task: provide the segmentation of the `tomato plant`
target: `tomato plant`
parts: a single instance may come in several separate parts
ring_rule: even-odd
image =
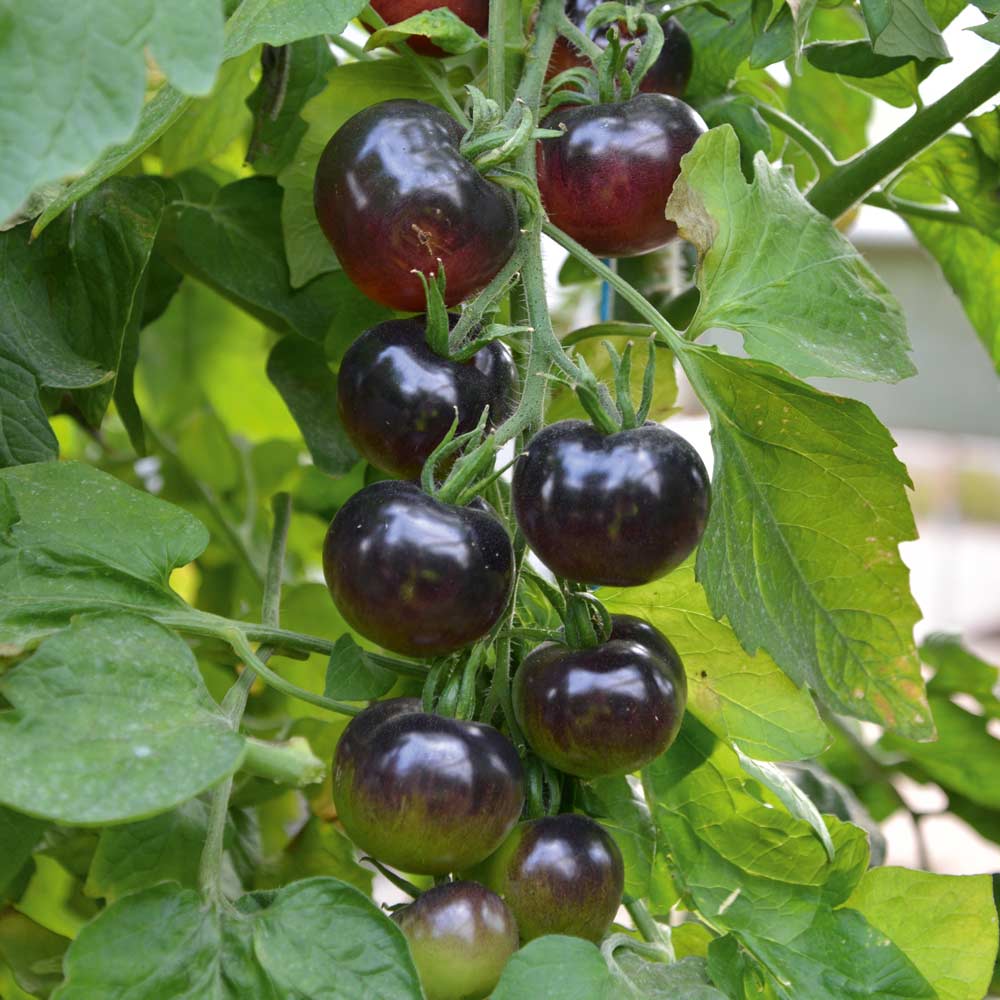
[[[899,546],[917,537],[909,480],[886,420],[920,364],[919,401],[951,403],[940,368],[973,362],[956,327],[911,350],[893,263],[862,253],[853,220],[881,210],[934,258],[999,374],[1000,242],[1000,17],[994,4],[685,0],[667,6],[558,0],[425,3],[353,0],[214,0],[115,4],[37,0],[1,8],[0,70],[0,999],[143,1000],[254,998],[573,1000],[980,1000],[999,986],[993,864],[962,856],[963,876],[943,873],[947,846],[913,789],[930,790],[979,847],[1000,845],[997,670],[969,637],[927,634]],[[898,865],[900,823],[923,837],[917,868]]]

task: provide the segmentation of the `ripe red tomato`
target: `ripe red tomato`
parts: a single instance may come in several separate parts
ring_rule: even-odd
[[[377,13],[390,25],[407,19],[424,11],[444,7],[450,10],[483,37],[488,33],[489,11],[489,0],[372,0],[371,7]],[[442,57],[449,54],[428,39],[421,36],[411,36],[407,42],[414,51],[427,56]]]
[[[508,192],[485,179],[458,151],[463,127],[447,113],[424,102],[402,99],[373,104],[348,120],[331,138],[319,160],[314,187],[314,202],[318,221],[348,277],[370,298],[394,309],[416,312],[425,309],[425,291],[415,271],[434,276],[442,263],[447,277],[446,304],[456,305],[488,284],[512,254],[520,234],[514,200]]]
[[[680,171],[680,162],[706,128],[695,111],[678,99],[661,94],[641,94],[624,103],[558,108],[542,122],[544,128],[565,129],[562,136],[541,140],[537,145],[538,182],[542,200],[551,222],[595,254],[606,257],[627,257],[647,252],[664,245],[676,235],[676,225],[665,218],[664,210]]]

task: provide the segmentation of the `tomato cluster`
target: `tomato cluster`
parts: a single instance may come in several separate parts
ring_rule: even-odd
[[[420,102],[395,100],[372,106],[348,121],[330,140],[318,167],[315,190],[317,215],[346,273],[372,298],[394,308],[427,315],[388,321],[365,332],[345,353],[338,372],[338,407],[343,426],[364,459],[395,478],[371,483],[344,503],[329,526],[322,555],[326,581],[336,606],[353,630],[391,652],[428,661],[423,698],[404,696],[374,703],[352,719],[335,750],[333,792],[338,817],[354,843],[378,862],[408,873],[436,876],[440,883],[395,914],[431,1000],[486,997],[519,944],[555,932],[601,941],[623,901],[623,857],[610,833],[579,811],[578,781],[635,772],[668,749],[679,731],[688,693],[683,665],[671,642],[646,620],[602,613],[586,587],[648,584],[687,559],[704,531],[710,500],[708,473],[690,443],[662,426],[634,421],[609,434],[584,421],[565,420],[535,432],[516,459],[509,491],[499,493],[532,551],[558,581],[549,599],[566,628],[532,649],[506,641],[511,670],[509,697],[488,701],[471,666],[489,671],[499,664],[494,638],[527,615],[517,590],[521,561],[503,516],[475,494],[492,472],[477,469],[459,491],[447,491],[462,435],[488,434],[515,414],[520,380],[510,347],[485,336],[460,359],[449,356],[444,327],[456,324],[417,275],[444,272],[445,303],[458,304],[486,285],[508,261],[520,236],[514,197],[481,174],[461,153],[462,128],[447,113]],[[615,255],[643,252],[673,237],[663,211],[683,156],[704,128],[692,110],[666,93],[643,93],[623,103],[558,109],[548,121],[564,133],[538,142],[538,188],[550,218],[594,252]],[[675,26],[666,25],[674,77],[653,90],[681,90],[691,69]],[[466,707],[459,711],[434,688],[439,676],[462,679]],[[525,794],[539,772],[561,790],[552,797]]]

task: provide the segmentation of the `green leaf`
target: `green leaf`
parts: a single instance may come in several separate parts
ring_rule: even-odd
[[[926,665],[934,668],[934,676],[928,684],[928,692],[933,695],[944,696],[960,693],[972,695],[991,718],[1000,718],[1000,700],[995,692],[1000,678],[1000,667],[991,665],[965,648],[957,636],[938,633],[933,633],[926,638],[920,647],[921,658]]]
[[[0,913],[0,962],[6,962],[20,987],[33,996],[48,997],[61,980],[61,964],[64,954],[70,943],[69,939],[59,934],[54,933],[28,917],[10,908]]]
[[[164,235],[165,250],[175,266],[201,281],[272,328],[282,332],[293,331],[322,345],[337,309],[345,309],[345,299],[361,297],[341,276],[325,276],[298,290],[292,288],[280,232],[282,192],[273,179],[253,176],[219,188],[205,188],[200,199],[192,195],[169,209]]]
[[[757,761],[747,756],[738,747],[734,747],[741,766],[745,772],[771,790],[787,809],[791,815],[808,823],[819,838],[832,862],[835,857],[835,848],[828,830],[817,808],[805,793],[775,764],[763,761]]]
[[[739,141],[731,127],[723,126],[704,134],[686,158],[667,207],[667,216],[676,220],[683,236],[693,242],[701,254],[697,280],[702,297],[691,327],[693,335],[718,326],[741,332],[748,354],[780,365],[798,376],[837,376],[894,382],[913,374],[903,315],[892,294],[843,235],[807,202],[784,172],[774,169],[761,154],[755,160],[756,178],[748,185],[739,165]]]
[[[729,95],[713,99],[700,105],[698,109],[711,129],[726,124],[731,126],[739,139],[741,169],[747,178],[752,179],[754,174],[754,157],[759,151],[769,156],[772,146],[772,138],[770,129],[751,102],[748,97]]]
[[[277,46],[320,35],[340,35],[352,20],[360,14],[366,5],[364,0],[243,0],[227,26],[226,55],[230,57],[238,55],[261,43]]]
[[[715,615],[727,615],[743,645],[750,651],[763,647],[795,682],[808,683],[831,710],[876,722],[914,739],[930,738],[934,731],[911,631],[920,615],[909,589],[909,572],[897,553],[899,543],[916,536],[907,497],[908,473],[893,453],[894,441],[866,406],[855,401],[822,393],[770,366],[691,345],[680,356],[686,372],[711,417],[715,465],[711,516],[697,556],[697,569]]]
[[[58,443],[41,403],[37,381],[32,372],[11,360],[0,357],[0,468],[50,460],[58,456]]]
[[[988,992],[997,948],[997,914],[993,899],[992,882],[989,876],[959,877],[893,867],[868,870],[845,905],[863,914],[871,924],[900,947],[933,987],[940,1000],[980,1000]]]
[[[819,42],[809,45],[803,52],[811,65],[828,73],[834,73],[866,79],[880,77],[911,62],[912,56],[890,56],[877,54],[869,41],[866,40]]]
[[[930,16],[923,0],[861,0],[861,7],[874,49],[877,54],[892,56],[910,56],[920,59],[949,59],[949,54],[939,30]]]
[[[0,807],[0,901],[3,893],[18,875],[24,865],[30,858],[46,826],[44,821]]]
[[[252,119],[245,102],[256,86],[255,74],[260,61],[258,51],[253,49],[223,64],[216,86],[210,96],[189,102],[181,115],[161,139],[159,150],[164,174],[171,175],[209,162],[223,153],[238,138],[249,130]]]
[[[713,987],[709,978],[706,963],[703,959],[691,957],[669,964],[648,961],[634,951],[624,947],[615,951],[613,959],[618,977],[637,1000],[726,1000],[726,996]]]
[[[122,898],[82,930],[65,957],[66,982],[54,993],[54,1000],[157,1000],[186,995],[205,1000],[282,1000],[289,997],[322,997],[326,1000],[421,1000],[422,994],[403,933],[374,903],[352,887],[331,878],[314,878],[292,884],[272,895],[244,896],[237,905],[241,913],[229,917],[207,906],[198,894],[169,883]]]
[[[278,180],[285,193],[282,209],[282,225],[292,284],[298,288],[318,275],[340,268],[339,264],[316,219],[313,201],[314,178],[320,156],[330,138],[349,118],[369,105],[393,98],[410,98],[435,103],[440,100],[433,89],[407,61],[395,57],[339,65],[329,73],[327,87],[303,107],[301,114],[308,127],[294,158],[279,175]]]
[[[108,146],[128,139],[142,110],[146,73],[143,50],[147,45],[162,70],[184,94],[205,94],[210,90],[222,55],[223,29],[221,4],[216,0],[181,0],[166,4],[145,0],[123,4],[110,0],[80,0],[68,7],[59,0],[38,0],[6,12],[0,38],[0,221],[13,213],[37,186],[83,169]]]
[[[104,898],[110,903],[125,895],[169,880],[190,888],[197,887],[201,853],[207,837],[208,823],[208,805],[200,799],[191,799],[172,810],[139,822],[103,829],[87,878],[86,891],[89,896]],[[227,888],[237,892],[242,890],[227,852],[225,859],[224,877]],[[226,840],[231,843],[237,839],[237,832],[230,818],[227,822]]]
[[[929,776],[946,789],[957,791],[973,802],[994,809],[1000,809],[1000,786],[996,780],[1000,761],[1000,742],[988,731],[989,719],[972,713],[954,704],[948,697],[932,696],[930,702],[939,734],[938,742],[924,744],[906,740],[894,734],[885,734],[879,745],[890,752],[903,753]]]
[[[209,540],[205,527],[186,511],[125,485],[106,473],[75,463],[49,463],[19,467],[0,473],[0,508],[9,514],[0,520],[0,642],[24,643],[67,625],[73,615],[90,610],[120,609],[149,613],[179,613],[187,606],[168,586],[169,572],[199,556]]]
[[[920,77],[918,71],[918,63],[911,61],[883,76],[872,78],[863,78],[849,79],[845,81],[852,87],[863,91],[878,99],[900,108],[912,107],[920,101],[919,89]],[[932,66],[930,62],[921,65]]]
[[[429,40],[450,54],[461,54],[486,46],[486,41],[473,28],[445,6],[421,11],[414,15],[375,32],[364,46],[369,50],[384,46],[392,46],[413,36],[418,36]]]
[[[7,764],[0,775],[0,801],[21,812],[78,825],[96,825],[143,817],[167,810],[203,791],[238,768],[244,755],[244,741],[210,698],[189,647],[173,633],[145,619],[124,615],[77,618],[69,628],[45,640],[35,654],[0,677],[0,691],[15,710],[0,715],[0,753]]]
[[[358,460],[358,456],[341,423],[337,405],[337,379],[330,370],[323,349],[297,338],[285,338],[277,343],[268,358],[267,369],[268,377],[280,393],[300,429],[317,467],[331,475],[340,475],[347,472]]]
[[[597,947],[582,939],[557,935],[549,935],[532,941],[509,960],[499,982],[492,995],[492,1000],[525,1000],[542,996],[547,1000],[612,1000],[618,989]]]
[[[728,21],[701,7],[690,7],[680,12],[678,18],[690,37],[694,50],[694,67],[687,91],[688,97],[695,100],[717,96],[726,91],[740,64],[750,55],[754,38],[751,20],[751,3],[747,0],[720,0],[715,6],[732,19]]]
[[[291,162],[307,128],[300,115],[303,106],[325,87],[327,73],[337,64],[324,36],[317,36],[277,48],[265,47],[262,59],[262,79],[246,103],[254,115],[254,128],[247,159],[257,174],[276,175]]]
[[[640,786],[634,786],[628,777],[609,777],[595,780],[583,786],[588,814],[600,819],[602,825],[613,837],[622,853],[625,865],[625,894],[635,898],[644,898],[649,895],[656,849],[656,832]]]
[[[705,593],[695,579],[693,558],[670,574],[646,586],[621,589],[602,588],[599,594],[610,611],[632,614],[650,621],[674,643],[683,659],[688,680],[688,710],[725,742],[738,744],[746,752],[762,760],[788,760],[816,756],[830,738],[807,691],[799,689],[763,650],[751,657],[746,653],[729,624],[712,616]]]
[[[319,876],[335,877],[366,893],[371,894],[373,871],[356,863],[354,845],[334,823],[312,816],[289,843],[278,861],[272,866],[258,873],[258,888],[277,888],[297,880]]]
[[[376,664],[354,640],[351,636],[345,634],[338,639],[327,666],[324,695],[329,698],[360,701],[379,698],[392,688],[396,680],[395,674]]]
[[[902,950],[855,911],[821,909],[812,924],[798,935],[786,940],[769,940],[753,934],[742,935],[746,945],[774,976],[775,991],[782,1000],[799,1000],[807,995],[811,1000],[842,1000],[846,997],[869,997],[881,1000],[936,1000],[938,995]]]

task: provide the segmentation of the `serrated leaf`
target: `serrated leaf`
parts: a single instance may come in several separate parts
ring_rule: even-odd
[[[702,296],[691,327],[692,336],[718,326],[741,332],[746,350],[752,356],[778,364],[796,375],[846,377],[894,382],[913,374],[903,315],[896,300],[847,239],[828,220],[809,205],[786,173],[772,167],[760,153],[755,160],[756,177],[748,185],[739,166],[739,138],[726,124],[705,134],[687,156],[667,206],[667,216],[676,220],[682,235],[696,245],[701,256],[696,280]]]
[[[681,362],[711,418],[715,465],[711,516],[697,556],[697,570],[715,615],[726,614],[747,650],[765,649],[794,681],[808,684],[831,710],[873,721],[915,739],[930,739],[934,731],[912,633],[920,613],[909,591],[909,573],[898,552],[899,544],[916,536],[906,493],[908,474],[893,452],[894,440],[866,406],[855,401],[821,393],[772,366],[693,346],[682,351]]]
[[[280,1000],[289,997],[321,997],[325,1000],[421,1000],[422,994],[403,933],[372,901],[353,888],[332,878],[315,878],[291,884],[275,893],[244,896],[237,904],[240,915],[225,915],[206,905],[198,893],[167,884],[122,898],[82,930],[65,957],[66,982],[54,993],[54,1000],[156,1000],[185,995],[205,1000]],[[141,949],[129,944],[138,938],[144,942]]]
[[[939,30],[930,16],[923,0],[861,0],[861,7],[874,49],[877,54],[892,56],[910,56],[920,59],[949,59],[949,54]]]
[[[829,740],[828,734],[807,691],[800,690],[764,651],[749,657],[729,624],[712,616],[703,588],[695,580],[693,558],[668,575],[646,586],[620,589],[602,588],[599,595],[609,610],[636,615],[651,622],[675,644],[682,657],[688,680],[688,710],[725,742],[735,742],[758,759],[789,760],[818,755]]]
[[[532,941],[519,951],[508,961],[500,980],[492,995],[492,1000],[525,1000],[529,997],[543,997],[547,1000],[612,1000],[617,995],[618,985],[613,979],[598,949],[591,943],[578,938],[558,935],[549,935]]]
[[[0,752],[6,764],[0,776],[0,800],[18,811],[75,825],[99,825],[147,816],[169,809],[203,791],[240,767],[246,745],[209,696],[189,648],[177,635],[143,618],[121,615],[77,618],[69,628],[45,640],[35,654],[0,677],[0,691],[15,710],[0,715]]]
[[[863,914],[870,924],[885,934],[902,949],[935,990],[940,1000],[980,1000],[989,990],[997,948],[997,914],[993,899],[992,882],[989,876],[950,876],[896,867],[869,869],[845,905]]]
[[[340,35],[352,20],[359,15],[366,5],[364,0],[243,0],[227,26],[226,55],[230,57],[240,54],[261,43],[277,46],[319,35]]]
[[[0,473],[0,508],[8,514],[0,522],[0,641],[17,643],[31,640],[66,626],[73,615],[88,611],[116,609],[148,613],[182,613],[187,606],[167,585],[171,571],[199,556],[209,541],[205,527],[186,511],[130,487],[106,473],[75,463],[47,463],[19,467]]]
[[[817,835],[824,847],[830,860],[834,860],[835,850],[830,834],[817,808],[809,798],[782,770],[772,763],[755,760],[749,757],[736,745],[735,750],[741,766],[745,772],[771,790],[785,806],[791,815],[808,823]]]
[[[328,74],[326,88],[303,107],[301,114],[308,128],[292,160],[277,178],[285,193],[282,209],[282,226],[292,285],[300,287],[319,275],[339,268],[339,264],[316,219],[313,194],[315,174],[320,156],[330,138],[349,118],[369,105],[385,100],[404,97],[435,103],[440,100],[436,92],[409,63],[399,57],[344,64],[336,67]]]
[[[146,76],[143,48],[148,45],[154,58],[180,92],[203,95],[210,90],[223,52],[223,21],[220,0],[182,0],[166,4],[140,0],[124,4],[111,0],[80,0],[68,7],[59,0],[35,0],[8,12],[0,39],[0,220],[10,216],[37,186],[83,169],[110,144],[124,142],[134,130],[142,108]]]
[[[744,0],[720,0],[716,7],[732,20],[727,20],[702,7],[691,7],[680,12],[678,18],[690,37],[694,51],[693,73],[686,92],[689,97],[695,100],[714,97],[726,91],[739,66],[750,54],[754,38],[750,14],[752,5]]]
[[[358,460],[358,456],[341,423],[337,406],[337,379],[330,370],[323,349],[298,338],[286,338],[276,344],[268,359],[267,368],[268,377],[278,390],[299,427],[317,467],[331,475],[340,475],[348,471]]]
[[[361,701],[379,698],[390,690],[396,680],[395,674],[376,664],[354,640],[351,636],[345,634],[338,639],[328,662],[324,695],[329,698]]]
[[[426,10],[374,32],[366,44],[366,49],[390,46],[414,36],[425,38],[450,54],[462,54],[485,46],[486,42],[472,27],[445,6]]]

